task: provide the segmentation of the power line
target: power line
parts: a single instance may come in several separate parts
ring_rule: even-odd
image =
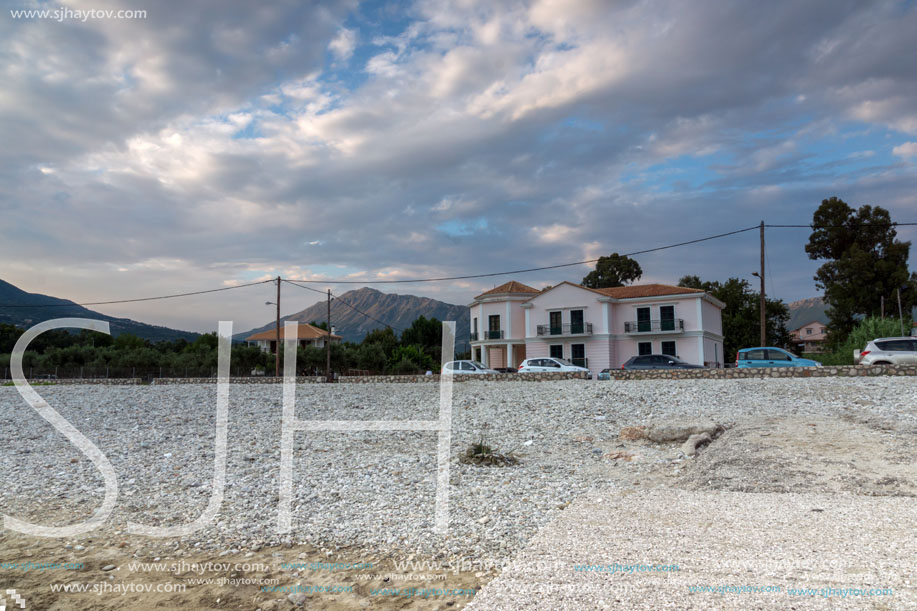
[[[317,280],[297,280],[297,282],[320,284],[388,284],[434,282],[492,277],[518,274],[555,269],[595,263],[599,258],[589,260],[518,270],[480,274],[446,277],[410,279],[404,280],[337,280],[333,279]],[[621,256],[634,256],[707,241],[759,229],[761,225],[751,227],[688,241],[624,254]]]
[[[5,305],[0,305],[3,308],[24,308],[57,307],[90,306],[130,303],[168,299],[192,296],[225,291],[274,282],[274,279],[227,287],[177,294],[142,298],[82,303],[48,304],[37,304],[31,305],[27,304]]]

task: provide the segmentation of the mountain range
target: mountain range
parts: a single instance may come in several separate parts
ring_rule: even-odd
[[[366,334],[375,329],[391,325],[398,335],[420,316],[442,320],[456,320],[456,349],[461,350],[461,344],[468,342],[470,330],[469,307],[451,304],[425,297],[385,293],[365,287],[347,292],[333,299],[331,303],[331,321],[337,335],[342,337],[343,341],[360,342]],[[327,302],[323,300],[301,311],[282,317],[280,321],[321,322],[327,320]],[[234,339],[242,339],[253,334],[275,328],[275,320],[246,332],[234,335]]]
[[[26,329],[44,321],[59,318],[85,318],[108,321],[112,337],[126,332],[151,341],[173,340],[181,338],[192,340],[199,336],[199,333],[177,330],[161,326],[151,325],[124,318],[112,317],[93,311],[68,300],[35,293],[28,293],[9,283],[0,280],[0,324],[10,324]]]

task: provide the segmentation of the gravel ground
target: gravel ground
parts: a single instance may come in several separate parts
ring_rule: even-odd
[[[618,490],[607,490],[602,494],[589,493],[575,502],[561,517],[534,537],[532,544],[515,559],[520,570],[507,570],[484,589],[466,609],[480,611],[629,609],[730,610],[765,609],[829,610],[836,609],[917,609],[917,590],[913,561],[917,554],[917,504],[910,498],[796,494],[646,490],[623,496]]]
[[[571,502],[591,490],[628,492],[675,487],[690,491],[805,492],[911,497],[917,492],[913,460],[917,427],[917,380],[903,377],[648,381],[456,382],[453,406],[450,526],[447,536],[433,534],[436,432],[296,432],[295,440],[292,533],[287,537],[276,534],[282,388],[278,385],[235,385],[231,387],[226,495],[216,522],[184,539],[147,539],[137,556],[234,553],[273,546],[310,545],[327,555],[346,550],[396,557],[507,559],[521,551],[537,531],[562,515]],[[119,478],[119,504],[103,529],[82,537],[122,535],[128,520],[157,526],[190,522],[204,510],[211,491],[216,385],[168,386],[48,386],[35,389],[108,456]],[[0,464],[4,465],[0,512],[41,524],[64,525],[88,518],[99,505],[103,491],[101,476],[87,459],[22,401],[15,388],[0,386]],[[301,385],[297,393],[297,419],[358,420],[436,419],[440,390],[433,384]],[[620,428],[658,421],[706,418],[726,425],[727,431],[694,459],[686,459],[676,445],[619,440]],[[514,451],[521,461],[517,466],[492,467],[460,464],[457,457],[480,438],[500,452]]]

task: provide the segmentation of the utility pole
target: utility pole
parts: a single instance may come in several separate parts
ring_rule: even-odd
[[[760,224],[760,279],[761,283],[760,298],[760,326],[761,346],[766,346],[766,315],[765,310],[766,306],[765,289],[765,225],[763,219]]]
[[[884,319],[884,295],[883,295],[881,296],[880,297],[880,317]]]
[[[903,317],[900,292],[900,286],[897,290],[897,295],[899,314],[899,321],[901,333],[901,336],[904,336],[904,332]]]
[[[326,382],[332,382],[331,375],[331,367],[330,363],[331,355],[330,353],[331,349],[331,292],[329,288],[327,291],[327,314],[326,357],[326,374],[325,372]]]
[[[760,346],[766,346],[766,315],[765,308],[766,304],[765,287],[765,259],[764,230],[765,226],[763,220],[760,225],[760,272],[752,272],[752,275],[760,278]]]
[[[281,346],[280,323],[280,307],[281,285],[281,278],[279,275],[276,280],[277,284],[276,316],[276,338],[275,345],[276,343],[275,360],[275,377],[280,377],[280,358]]]

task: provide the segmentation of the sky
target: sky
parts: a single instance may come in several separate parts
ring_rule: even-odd
[[[757,2],[432,0],[414,2],[78,1],[0,1],[0,278],[25,290],[86,302],[117,300],[227,287],[275,277],[320,281],[310,286],[338,294],[364,284],[340,285],[335,280],[364,281],[373,288],[467,304],[477,294],[512,278],[536,287],[584,277],[589,265],[503,277],[421,284],[375,285],[370,281],[491,273],[587,260],[614,252],[629,253],[757,225],[809,223],[821,200],[835,195],[855,207],[880,204],[898,222],[917,222],[917,3],[831,0]],[[232,320],[238,332],[271,321],[276,288],[266,284],[191,298],[94,307],[104,313],[194,331],[214,331],[219,320]],[[756,231],[635,257],[644,271],[641,282],[675,283],[687,273],[711,280],[752,277],[760,262]],[[807,229],[768,229],[767,294],[788,301],[819,295],[812,277],[819,264],[805,255]],[[294,313],[322,296],[284,284],[282,313]],[[917,227],[899,229],[899,238],[917,242]],[[15,13],[32,9],[53,11],[45,18]]]

